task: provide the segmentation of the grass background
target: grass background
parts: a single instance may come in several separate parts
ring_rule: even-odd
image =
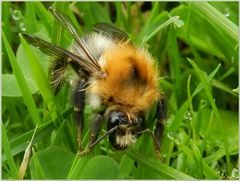
[[[19,169],[26,179],[139,179],[238,179],[239,160],[238,133],[238,22],[238,2],[191,2],[187,3],[169,2],[123,2],[74,2],[43,2],[2,2],[2,130],[2,179],[19,179]],[[92,26],[97,22],[104,22],[111,23],[127,32],[132,41],[139,46],[145,46],[156,59],[162,77],[159,82],[161,89],[165,92],[168,103],[168,114],[162,147],[163,163],[156,158],[151,137],[147,135],[141,136],[133,147],[123,151],[113,151],[106,138],[97,146],[92,153],[84,157],[76,156],[77,147],[75,122],[72,118],[72,107],[69,96],[71,86],[67,82],[55,98],[48,82],[48,57],[35,48],[29,46],[22,37],[16,35],[20,32],[32,34],[65,48],[69,47],[72,39],[57,22],[53,21],[53,17],[48,11],[48,7],[53,5],[63,11],[74,23],[80,34],[90,32]],[[90,106],[86,106],[85,115],[84,143],[86,146],[89,133],[89,120],[92,114]],[[154,107],[149,113],[149,121],[154,114]],[[147,122],[151,128],[153,123]]]

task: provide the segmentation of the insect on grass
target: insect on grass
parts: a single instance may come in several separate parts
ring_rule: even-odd
[[[74,108],[74,113],[77,124],[78,136],[78,154],[84,155],[90,152],[96,144],[104,138],[108,136],[109,141],[113,148],[119,150],[123,150],[134,144],[140,135],[147,132],[152,135],[155,145],[157,154],[160,155],[160,147],[163,130],[163,122],[166,117],[166,102],[164,95],[158,87],[158,73],[153,59],[147,50],[135,46],[130,40],[127,34],[123,31],[109,24],[103,23],[96,24],[93,28],[93,32],[81,37],[78,34],[69,18],[57,10],[51,7],[50,10],[58,22],[72,35],[74,42],[69,50],[64,49],[55,45],[49,43],[37,37],[27,34],[23,34],[24,38],[31,44],[39,48],[42,52],[54,58],[50,68],[50,81],[56,95],[60,89],[65,76],[66,71],[69,66],[73,69],[77,76],[74,85],[74,90],[72,94],[72,100]],[[84,117],[84,108],[86,103],[97,110],[102,107],[95,115],[91,121],[89,144],[84,150],[82,147],[82,136]],[[153,132],[146,126],[145,111],[149,109],[157,101],[157,109],[154,119],[156,126]],[[99,136],[102,122],[106,122],[107,126],[107,130],[105,134]]]

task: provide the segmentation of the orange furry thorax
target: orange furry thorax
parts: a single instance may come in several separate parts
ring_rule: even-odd
[[[105,51],[103,55],[104,59],[101,65],[102,70],[106,73],[106,77],[90,83],[90,92],[98,95],[102,103],[114,109],[119,109],[132,115],[139,112],[147,109],[159,98],[158,79],[158,72],[155,67],[153,61],[149,55],[144,51],[136,48],[126,43],[121,43]]]

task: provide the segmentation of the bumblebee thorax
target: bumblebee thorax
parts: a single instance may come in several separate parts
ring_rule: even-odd
[[[125,109],[130,109],[130,112],[137,112],[149,108],[153,102],[157,100],[159,94],[157,78],[158,77],[158,73],[149,55],[144,53],[144,52],[129,45],[121,45],[113,47],[109,51],[105,51],[101,59],[102,69],[107,75],[102,79],[91,79],[89,87],[91,93],[98,96],[102,103],[109,105],[121,106]]]

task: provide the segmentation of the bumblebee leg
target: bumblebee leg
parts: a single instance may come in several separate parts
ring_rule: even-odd
[[[155,142],[155,149],[158,156],[158,157],[162,158],[161,157],[160,149],[163,136],[164,128],[164,121],[167,117],[167,106],[166,101],[164,97],[160,98],[157,104],[156,114],[155,117],[157,120],[156,126],[155,127],[154,136],[156,141]]]
[[[75,89],[73,92],[72,99],[74,106],[74,117],[76,121],[77,127],[77,137],[78,147],[78,151],[82,150],[82,145],[81,140],[82,142],[81,136],[82,138],[82,132],[84,124],[84,115],[85,97],[85,90],[84,90],[86,86],[86,82],[85,80],[81,80],[77,82]]]
[[[157,151],[158,150],[160,150],[160,147],[159,142],[153,133],[149,128],[148,128],[144,130],[137,133],[137,134],[141,134],[146,133],[150,134],[154,142],[155,146],[155,150],[156,150],[157,154],[157,156],[162,162],[163,160],[160,153],[160,152]]]
[[[90,130],[90,138],[89,143],[86,149],[82,151],[79,152],[79,155],[85,155],[91,152],[93,148],[96,144],[95,143],[99,134],[102,121],[103,121],[103,115],[99,114],[98,114],[93,118],[92,123]]]

